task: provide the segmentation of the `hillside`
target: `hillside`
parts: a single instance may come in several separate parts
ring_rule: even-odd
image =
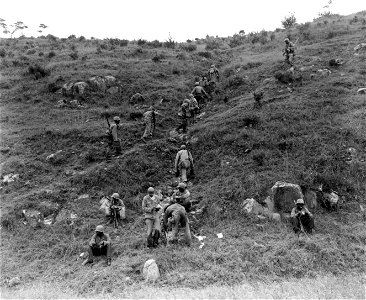
[[[249,298],[269,297],[364,298],[365,250],[366,237],[365,222],[366,163],[365,158],[366,136],[365,94],[357,94],[358,88],[366,87],[366,51],[355,53],[354,47],[365,41],[366,11],[354,15],[325,17],[289,29],[225,39],[207,38],[169,48],[159,44],[131,41],[126,45],[114,40],[59,39],[54,37],[42,38],[3,39],[0,43],[1,175],[19,174],[19,179],[1,186],[1,298],[129,297],[170,298],[174,289],[176,297]],[[204,247],[195,238],[192,247],[172,245],[151,250],[144,246],[145,226],[141,209],[141,196],[151,184],[166,193],[176,179],[172,171],[175,155],[181,143],[171,138],[170,131],[178,125],[177,112],[180,104],[191,91],[197,78],[214,63],[222,73],[220,83],[198,123],[189,128],[188,145],[196,161],[196,177],[188,188],[204,212],[192,221],[192,233],[207,236]],[[314,211],[316,230],[311,237],[296,237],[289,224],[244,214],[241,204],[244,199],[254,197],[262,203],[277,180],[296,183],[306,188],[321,184],[328,189],[337,191],[343,200],[338,211],[328,211],[320,207]],[[104,220],[99,208],[100,196],[120,192],[127,207],[127,220],[117,232],[108,227],[114,245],[112,267],[105,267],[101,260],[91,268],[81,266],[80,253],[85,252],[87,243],[95,227]],[[72,100],[53,90],[60,83],[84,81],[96,75],[116,77],[120,87],[116,93],[92,92],[77,98],[82,106],[58,105],[61,99]],[[112,159],[105,135],[106,125],[105,116],[120,115],[124,129],[123,156]],[[290,83],[279,82],[274,76],[289,69],[282,56],[284,37],[297,40],[294,80]],[[131,118],[131,114],[138,116],[153,104],[163,116],[158,118],[155,137],[146,144],[140,141],[143,131],[142,119]],[[162,276],[156,286],[146,286],[141,275],[141,266],[151,257],[157,260]],[[55,217],[54,224],[34,227],[22,220],[23,209],[34,209]],[[260,87],[264,91],[263,108],[255,108],[252,92]],[[147,101],[132,106],[128,101],[134,93],[141,93]],[[44,77],[29,73],[29,67],[38,64],[47,71]],[[357,154],[352,162],[347,161],[348,148],[354,148]],[[21,277],[20,285],[9,287],[9,278]],[[336,67],[329,67],[330,59],[340,59],[345,63]],[[328,77],[317,73],[321,69],[331,69]],[[76,220],[65,217],[71,213],[77,214]],[[218,239],[216,233],[223,233],[224,239]],[[46,157],[62,150],[51,159]]]

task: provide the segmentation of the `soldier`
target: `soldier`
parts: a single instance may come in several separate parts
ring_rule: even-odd
[[[202,86],[201,87],[199,82],[197,82],[196,81],[195,86],[191,93],[195,97],[198,102],[199,106],[201,107],[204,102],[204,97],[209,98],[209,96],[206,92],[204,88]]]
[[[160,116],[162,115],[158,113],[153,106],[151,106],[148,111],[144,113],[143,118],[144,116],[144,121],[145,129],[144,133],[141,139],[142,139],[142,141],[146,143],[146,138],[148,137],[152,137],[153,134],[155,129],[156,123],[156,115],[160,115]]]
[[[192,172],[189,174],[193,175],[194,173],[193,157],[192,157],[191,153],[187,150],[185,145],[182,145],[176,156],[175,161],[175,170],[177,177],[181,175],[181,181],[183,182],[187,182],[187,172]]]
[[[206,76],[202,75],[204,76],[201,76],[200,85],[202,87],[205,89],[208,87],[209,83]]]
[[[216,69],[215,65],[211,65],[210,69],[208,71],[208,77],[210,82],[215,82],[215,83],[219,81],[219,72],[217,68]]]
[[[285,60],[291,64],[292,65],[293,65],[293,61],[295,54],[295,48],[293,43],[287,38],[283,41],[285,42],[285,48],[283,52],[284,57],[285,55]],[[290,61],[290,56],[292,53],[292,58]]]
[[[176,129],[176,130],[178,133],[181,128],[183,133],[187,133],[188,122],[189,110],[189,105],[187,102],[183,102],[178,113],[178,115],[180,118],[181,123]]]
[[[193,123],[197,122],[196,121],[195,117],[199,112],[200,109],[197,101],[194,97],[193,94],[189,94],[189,109],[192,122]]]
[[[172,226],[172,236],[171,241],[173,242],[177,242],[178,240],[178,236],[179,226],[185,228],[185,236],[186,242],[190,247],[191,243],[191,236],[188,217],[186,212],[183,206],[177,203],[176,203],[166,207],[164,214],[163,224],[165,232],[166,230],[167,232],[168,227]]]
[[[113,222],[112,215],[112,209],[116,210],[117,213],[120,220],[122,220],[126,218],[125,213],[125,206],[123,202],[118,193],[113,193],[110,200],[109,198],[108,201],[105,206],[105,213],[107,220],[107,224],[111,223]]]
[[[170,205],[171,204],[177,203],[181,205],[185,208],[186,212],[189,212],[191,207],[190,193],[188,189],[187,190],[187,186],[185,183],[181,182],[178,186],[178,190],[174,191],[174,192],[170,201]]]
[[[161,210],[160,199],[157,195],[153,195],[155,191],[153,187],[148,187],[148,194],[143,199],[142,203],[142,207],[144,214],[145,222],[147,226],[147,247],[158,247],[158,242],[160,235],[161,230],[160,223]]]
[[[112,156],[117,156],[121,154],[121,143],[122,127],[120,124],[120,117],[116,116],[112,119],[114,120],[114,124],[111,125],[109,130],[113,140],[113,147],[115,151],[115,154]]]
[[[83,263],[83,265],[90,263],[93,263],[93,259],[94,255],[97,256],[106,255],[106,262],[109,267],[111,264],[111,240],[108,234],[104,232],[104,228],[102,225],[98,225],[95,230],[95,234],[92,237],[89,243],[88,251],[89,257]]]
[[[314,220],[313,216],[309,211],[304,205],[304,200],[299,198],[296,202],[296,207],[293,208],[291,212],[291,221],[293,226],[293,230],[297,233],[303,232],[308,233],[312,233],[312,231],[314,227]]]

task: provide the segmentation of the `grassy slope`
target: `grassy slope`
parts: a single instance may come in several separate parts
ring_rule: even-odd
[[[89,59],[73,61],[68,57],[70,41],[51,46],[44,40],[34,40],[46,54],[54,46],[57,56],[47,61],[35,55],[26,55],[28,59],[46,64],[54,76],[61,75],[67,80],[84,80],[93,75],[114,75],[122,82],[123,90],[120,96],[94,95],[86,101],[87,109],[79,110],[53,108],[60,96],[48,93],[46,87],[51,78],[35,81],[24,74],[27,65],[12,67],[12,60],[20,59],[26,40],[1,42],[16,55],[2,60],[1,83],[1,115],[2,147],[10,147],[10,153],[2,156],[2,175],[13,171],[22,175],[20,180],[2,189],[2,213],[1,268],[4,287],[6,277],[23,276],[18,296],[33,283],[53,284],[75,296],[92,296],[98,294],[116,296],[124,290],[127,296],[140,296],[136,291],[144,285],[139,274],[141,264],[150,257],[156,258],[162,272],[161,284],[169,287],[192,288],[247,282],[256,284],[272,280],[286,284],[300,278],[318,279],[364,272],[366,235],[362,215],[358,213],[357,201],[364,201],[366,168],[363,162],[348,165],[341,159],[347,147],[355,147],[361,153],[365,146],[364,96],[356,95],[355,90],[365,84],[365,56],[353,56],[353,47],[365,39],[360,23],[347,26],[348,18],[335,19],[319,26],[316,22],[308,28],[312,38],[299,41],[296,63],[301,66],[315,65],[315,69],[328,67],[328,59],[341,57],[346,63],[326,78],[311,81],[308,73],[303,74],[303,82],[292,85],[293,93],[287,92],[287,86],[265,78],[271,78],[276,71],[285,69],[280,53],[284,32],[277,32],[275,40],[265,45],[247,45],[212,52],[212,60],[203,59],[195,53],[185,53],[185,60],[176,59],[177,51],[158,49],[158,53],[164,52],[165,60],[157,64],[150,61],[156,51],[143,48],[143,53],[136,53],[135,45],[96,54],[96,46],[93,41],[75,42],[80,56],[87,55]],[[174,116],[179,103],[189,92],[197,76],[212,63],[216,63],[224,75],[220,95],[206,108],[206,116],[190,132],[199,139],[191,147],[197,162],[197,177],[191,190],[207,209],[202,219],[192,227],[194,232],[206,235],[208,239],[202,251],[196,243],[191,249],[177,247],[148,250],[143,247],[143,219],[135,196],[151,184],[165,187],[172,179],[169,173],[178,144],[165,141],[166,134],[176,123]],[[344,195],[347,201],[339,213],[316,212],[317,232],[310,240],[296,238],[286,225],[244,216],[237,208],[243,199],[256,195],[263,201],[267,189],[279,179],[309,185],[320,180]],[[91,269],[81,267],[78,258],[94,228],[103,218],[98,211],[98,195],[118,190],[124,196],[130,218],[125,229],[111,235],[115,242],[113,265],[114,280],[101,263]],[[21,225],[18,219],[20,208],[39,208],[41,201],[57,202],[63,207],[79,212],[80,219],[75,229],[64,223],[52,227],[34,230]],[[135,109],[128,107],[127,100],[134,92],[142,92],[154,104],[162,97],[171,101],[158,106],[165,117],[159,119],[157,137],[146,146],[138,143],[143,130],[138,121],[130,121],[127,114]],[[118,161],[106,162],[107,147],[103,143],[104,123],[102,113],[121,114],[126,131],[124,147],[126,155]],[[262,110],[254,110],[250,92],[258,86],[264,87],[266,103]],[[45,161],[46,156],[60,149],[65,150],[62,157],[54,166]],[[359,296],[361,292],[355,288],[345,295],[340,292],[336,296]],[[91,200],[75,200],[82,193],[91,194]],[[264,165],[256,164],[255,156],[264,156]],[[225,93],[231,100],[226,105],[220,100]],[[214,238],[217,232],[223,232],[224,240]],[[244,126],[251,120],[258,121],[254,127]],[[333,38],[325,39],[330,32],[337,33]],[[248,148],[254,149],[249,155],[243,151]],[[289,33],[297,37],[298,28]],[[355,283],[363,280],[356,274]],[[155,295],[166,297],[163,291]],[[238,76],[232,75],[239,67]],[[246,75],[249,79],[237,80]]]

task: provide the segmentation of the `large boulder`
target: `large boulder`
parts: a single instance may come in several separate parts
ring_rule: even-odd
[[[106,75],[108,76],[104,76],[105,84],[107,88],[109,88],[115,85],[117,81],[115,77],[114,76]]]
[[[137,93],[135,94],[130,98],[129,103],[132,105],[139,104],[137,103],[142,103],[146,100],[145,99],[140,93]]]
[[[62,87],[62,95],[66,97],[72,97],[73,95],[73,88],[74,84],[73,82],[69,82],[65,84]]]
[[[146,261],[143,268],[143,275],[147,283],[148,282],[154,282],[154,283],[159,279],[160,275],[159,269],[154,259],[150,259]]]
[[[275,210],[279,212],[286,213],[290,213],[292,209],[295,205],[295,201],[300,198],[302,199],[304,198],[301,189],[299,185],[290,183],[282,182],[276,182],[274,186],[271,188],[274,205]]]
[[[88,82],[90,86],[93,91],[104,92],[102,93],[106,92],[107,87],[106,83],[106,79],[104,77],[100,76],[94,76],[90,78],[89,78]]]
[[[88,86],[89,85],[85,82],[75,82],[73,86],[73,96],[84,96],[87,90]]]

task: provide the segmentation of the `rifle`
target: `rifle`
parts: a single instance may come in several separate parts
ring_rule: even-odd
[[[105,116],[107,122],[108,128],[107,134],[109,141],[110,142],[112,143],[113,142],[113,138],[112,134],[110,130],[110,123],[107,116]]]

